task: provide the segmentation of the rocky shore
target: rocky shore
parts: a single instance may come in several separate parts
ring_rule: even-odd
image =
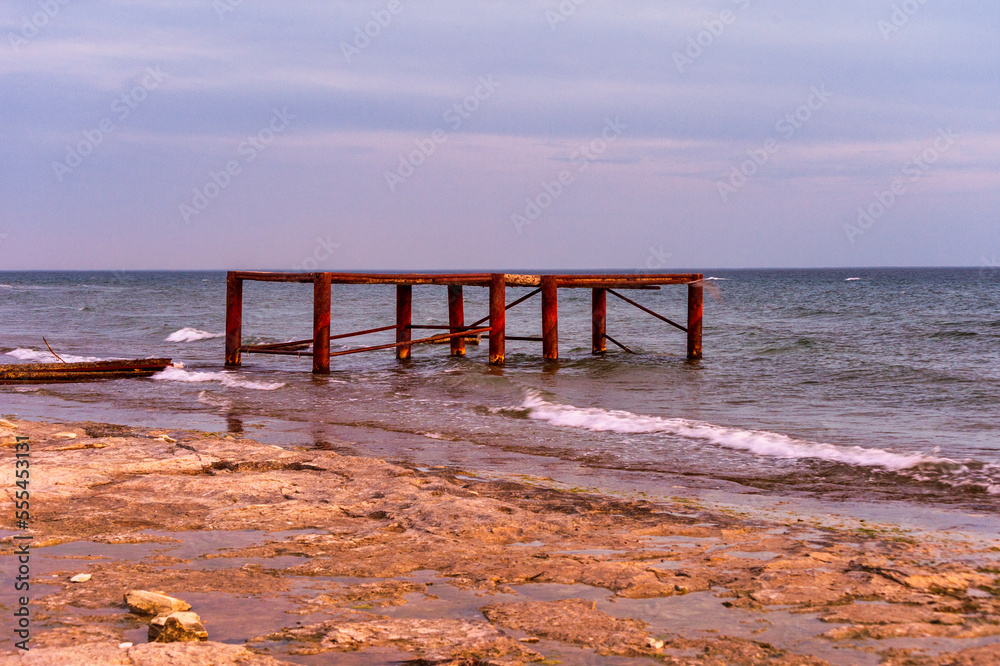
[[[888,526],[830,527],[808,519],[772,522],[684,502],[654,504],[475,476],[475,470],[421,469],[336,450],[286,449],[221,434],[158,430],[94,423],[45,424],[8,419],[0,422],[0,475],[6,491],[0,501],[4,573],[0,664],[376,664],[380,663],[511,664],[1000,664],[1000,547],[966,540],[911,535]],[[12,626],[14,522],[15,437],[31,438],[31,652],[15,651]],[[193,606],[209,638],[190,642],[146,643],[150,619],[130,610],[123,597],[132,589],[163,593]]]

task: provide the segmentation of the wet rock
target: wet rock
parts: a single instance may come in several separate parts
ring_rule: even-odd
[[[450,620],[397,619],[382,618],[373,620],[350,622],[331,621],[303,627],[285,629],[280,632],[253,640],[290,641],[303,642],[310,645],[294,650],[299,654],[315,654],[327,651],[353,651],[376,647],[391,647],[414,654],[419,659],[433,662],[465,660],[460,663],[515,664],[543,659],[542,655],[526,647],[518,641],[502,634],[494,627],[483,621]]]
[[[532,635],[595,649],[601,655],[646,656],[657,654],[657,641],[646,632],[646,622],[634,619],[618,619],[596,609],[596,604],[575,598],[550,602],[499,603],[487,606],[481,609],[485,617],[493,623],[504,627],[525,631]]]
[[[989,586],[993,584],[993,577],[971,572],[954,572],[952,573],[940,573],[908,576],[905,580],[906,584],[916,589],[930,591],[965,591],[968,587]]]
[[[838,607],[821,617],[821,621],[834,623],[871,624],[875,625],[923,622],[951,625],[964,624],[964,618],[957,614],[934,612],[931,608],[916,606],[907,606],[895,604],[853,604],[845,607]]]
[[[201,622],[201,618],[195,613],[188,611],[158,615],[150,622],[148,635],[150,642],[169,643],[207,641],[208,633]]]
[[[124,595],[124,600],[130,611],[143,615],[158,615],[178,611],[187,611],[191,609],[191,605],[184,601],[164,594],[142,590],[131,590]]]
[[[921,638],[938,637],[958,639],[966,639],[1000,635],[1000,625],[980,623],[963,625],[945,625],[915,622],[911,623],[876,625],[855,625],[836,628],[821,635],[832,640],[853,640],[871,638],[876,640],[899,638]]]
[[[151,644],[122,647],[112,644],[86,644],[60,648],[33,649],[29,652],[0,657],[0,666],[117,666],[293,666],[288,663],[266,656],[258,655],[240,646],[210,642],[200,643]]]

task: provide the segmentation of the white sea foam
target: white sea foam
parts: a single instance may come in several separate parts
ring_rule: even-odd
[[[980,488],[991,495],[1000,495],[1000,466],[969,461],[957,461],[925,454],[892,452],[884,449],[836,445],[797,439],[773,432],[730,428],[702,422],[641,415],[622,410],[608,410],[597,408],[584,408],[548,402],[532,391],[522,405],[531,419],[544,421],[556,426],[626,434],[662,433],[704,441],[727,448],[745,451],[761,456],[785,459],[812,459],[841,463],[860,467],[877,468],[902,474],[918,482],[936,482],[951,486]]]
[[[708,278],[704,278],[704,280],[709,281],[724,281],[728,280],[728,278],[716,277],[706,277]]]
[[[189,383],[218,382],[228,387],[270,391],[283,387],[285,383],[258,382],[241,379],[232,373],[220,372],[199,372],[186,370],[175,367],[169,367],[153,376],[157,380],[182,382]]]
[[[169,335],[164,341],[177,343],[190,342],[206,339],[224,337],[225,333],[213,333],[189,327],[185,327]]]
[[[863,278],[857,277],[850,277],[845,280],[846,281],[859,281]]]
[[[44,363],[54,363],[59,362],[59,358],[47,351],[40,351],[24,348],[18,348],[6,353],[8,355],[21,360]],[[96,357],[85,357],[62,353],[60,356],[62,360],[68,363],[85,362],[94,362],[96,361],[109,360]]]
[[[222,398],[218,398],[212,395],[207,391],[200,391],[197,400],[200,403],[215,407],[225,411],[230,409],[232,405],[231,401]]]
[[[530,418],[549,422],[557,426],[581,428],[598,432],[606,431],[631,434],[642,433],[662,433],[707,441],[723,447],[751,452],[757,455],[788,459],[818,459],[860,466],[879,467],[893,471],[909,468],[922,463],[941,463],[949,461],[916,453],[896,453],[877,448],[845,447],[797,439],[776,433],[730,428],[694,421],[639,415],[627,411],[586,408],[549,403],[534,393],[525,399],[524,407],[528,409]]]

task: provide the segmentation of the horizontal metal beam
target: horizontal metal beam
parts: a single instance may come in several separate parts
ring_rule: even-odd
[[[406,345],[412,345],[426,343],[431,343],[443,340],[448,340],[454,337],[473,335],[491,330],[488,328],[482,328],[456,333],[443,334],[421,339],[353,349],[335,352],[331,352],[331,357],[365,352],[397,348]]]

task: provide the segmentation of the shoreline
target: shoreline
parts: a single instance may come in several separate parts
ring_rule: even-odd
[[[781,520],[793,516],[835,525],[857,525],[886,522],[917,533],[963,532],[972,539],[987,538],[1000,533],[1000,513],[961,503],[937,503],[932,501],[898,500],[830,499],[809,494],[773,491],[707,477],[703,480],[664,475],[660,472],[585,465],[576,460],[542,455],[531,451],[490,448],[464,440],[440,439],[431,440],[417,430],[403,431],[366,424],[307,422],[254,414],[236,417],[227,414],[183,411],[145,412],[116,405],[106,407],[99,404],[59,401],[38,405],[38,397],[31,392],[6,394],[13,404],[5,410],[27,420],[71,422],[81,416],[111,419],[116,423],[130,423],[147,429],[221,431],[240,437],[253,436],[261,442],[288,448],[321,446],[324,440],[343,441],[352,455],[369,456],[411,466],[439,465],[463,469],[474,469],[483,476],[520,482],[533,477],[546,486],[580,489],[616,497],[668,501],[678,495],[722,511],[731,510],[745,511],[769,520]],[[421,447],[411,453],[414,439],[420,440]]]
[[[450,467],[429,468],[325,450],[278,446],[226,435],[90,423],[52,424],[15,420],[0,429],[0,475],[13,479],[13,436],[31,437],[34,553],[42,586],[34,605],[33,655],[52,650],[69,664],[85,643],[118,653],[167,649],[138,644],[145,626],[123,608],[122,595],[134,586],[163,591],[191,602],[204,619],[210,641],[184,650],[213,650],[219,641],[290,663],[390,663],[402,655],[445,663],[528,663],[545,659],[574,663],[885,663],[890,664],[987,663],[1000,657],[1000,548],[935,532],[917,534],[884,525],[829,525],[804,517],[781,520],[752,509],[749,516],[687,498],[652,501],[502,479]],[[11,498],[5,493],[0,527],[12,528]],[[0,664],[28,663],[15,654],[0,657]],[[86,583],[69,583],[70,575],[91,573]],[[0,542],[9,553],[13,534],[5,531]],[[7,580],[1,602],[10,606]]]

